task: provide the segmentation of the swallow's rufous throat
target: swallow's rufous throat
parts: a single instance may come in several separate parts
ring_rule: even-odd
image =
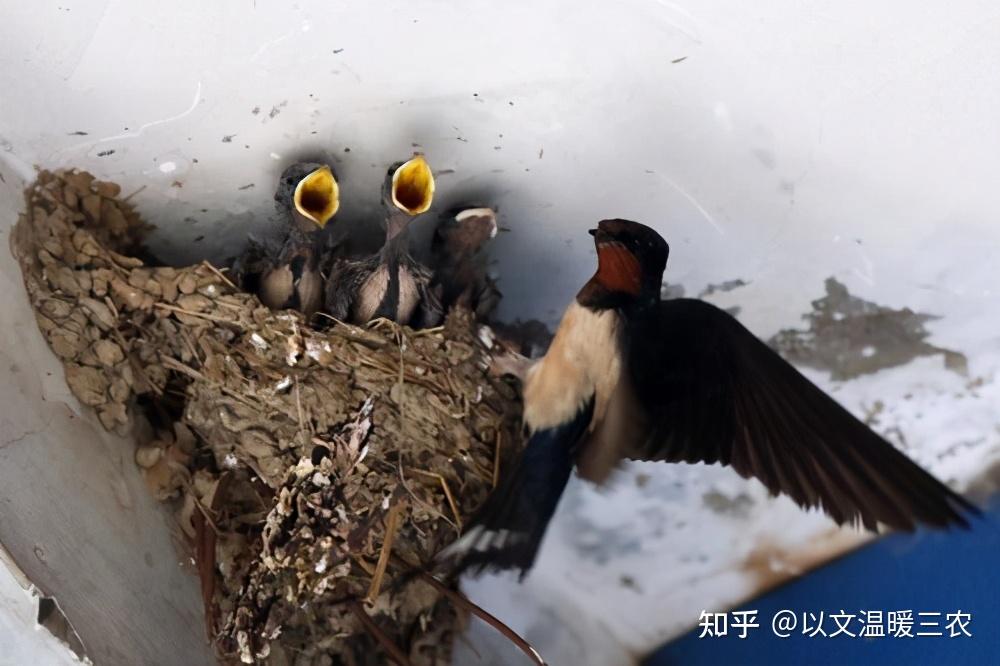
[[[879,524],[910,531],[919,523],[937,528],[967,525],[966,517],[979,511],[892,446],[817,387],[727,313],[705,302],[691,299],[661,300],[660,293],[669,245],[650,227],[624,220],[604,220],[593,230],[599,267],[566,310],[548,352],[526,372],[523,389],[525,426],[529,439],[519,458],[478,512],[462,537],[438,555],[438,563],[456,573],[465,569],[530,569],[574,466],[583,478],[601,483],[622,459],[731,465],[741,476],[758,478],[774,495],[785,494],[803,508],[820,508],[839,524],[858,523],[873,531]]]

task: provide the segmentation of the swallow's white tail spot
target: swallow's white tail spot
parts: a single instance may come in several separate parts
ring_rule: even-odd
[[[440,551],[436,557],[439,561],[458,560],[471,553],[484,553],[492,551],[500,551],[526,540],[527,534],[507,529],[489,530],[482,525],[478,525],[469,530],[458,539]]]

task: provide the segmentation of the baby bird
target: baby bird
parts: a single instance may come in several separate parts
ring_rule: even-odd
[[[457,307],[468,309],[481,321],[488,320],[499,303],[501,295],[493,277],[489,274],[486,247],[490,241],[496,237],[498,228],[495,210],[487,207],[471,207],[451,211],[442,217],[436,229],[431,248],[435,287],[441,289],[441,299],[445,312]]]
[[[335,264],[327,282],[325,303],[328,314],[338,320],[361,325],[377,318],[385,318],[416,327],[429,327],[437,325],[442,317],[439,299],[430,288],[431,272],[409,255],[408,226],[414,218],[426,212],[431,207],[434,191],[434,180],[430,166],[422,155],[418,154],[408,161],[394,164],[388,171],[383,186],[383,205],[386,210],[386,240],[381,250],[369,257],[359,260],[341,259]]]
[[[283,172],[274,196],[275,204],[281,224],[274,234],[262,242],[252,241],[246,252],[233,266],[234,276],[245,290],[256,294],[263,304],[273,309],[296,309],[309,318],[322,306],[323,284],[319,268],[321,250],[319,233],[339,209],[339,187],[330,166],[313,163],[297,163],[290,166]]]

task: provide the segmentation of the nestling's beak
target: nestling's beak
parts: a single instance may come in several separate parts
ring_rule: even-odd
[[[324,165],[309,174],[299,181],[295,189],[293,199],[296,211],[322,228],[334,216],[339,208],[339,189],[338,184],[329,166]]]
[[[399,209],[412,216],[424,213],[431,207],[435,186],[432,172],[429,165],[422,155],[415,155],[414,157],[397,168],[392,176],[391,189],[392,203]]]

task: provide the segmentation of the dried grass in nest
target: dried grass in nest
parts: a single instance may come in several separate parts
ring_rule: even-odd
[[[393,587],[392,579],[426,561],[460,532],[462,523],[494,485],[499,456],[518,440],[519,406],[515,390],[484,373],[488,354],[469,316],[453,312],[443,329],[416,332],[384,321],[366,329],[340,324],[320,333],[307,327],[298,315],[270,311],[207,263],[184,268],[150,267],[132,255],[138,250],[144,226],[132,206],[119,198],[119,187],[79,172],[42,172],[26,193],[27,207],[11,237],[40,329],[63,364],[70,389],[111,431],[140,432],[136,458],[153,494],[176,507],[179,526],[197,556],[209,629],[221,659],[290,664],[377,664],[389,657],[417,664],[447,663],[459,616],[434,580]]]

